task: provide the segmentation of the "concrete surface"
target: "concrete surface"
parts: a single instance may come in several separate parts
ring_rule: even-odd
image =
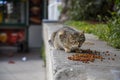
[[[106,42],[100,40],[95,36],[91,34],[85,34],[86,38],[86,40],[82,47],[82,49],[89,49],[99,51],[101,53],[108,51],[109,51],[110,56],[115,58],[115,60],[108,60],[109,56],[101,55],[105,57],[105,60],[101,61],[102,60],[96,60],[93,62],[88,63],[90,64],[83,63],[79,61],[74,61],[68,60],[68,56],[70,56],[74,54],[75,53],[66,53],[62,50],[56,50],[53,48],[48,44],[48,40],[49,40],[52,33],[53,32],[58,29],[62,27],[62,25],[57,23],[45,23],[43,24],[44,30],[44,38],[46,49],[46,60],[47,62],[46,67],[48,71],[47,74],[47,80],[120,80],[120,50],[112,48],[113,47],[108,46]],[[116,55],[118,56],[113,56]]]
[[[7,53],[8,52],[2,53],[0,53],[0,80],[45,80],[46,75],[45,72],[45,67],[43,67],[44,63],[40,56],[40,49],[33,49],[28,53],[17,53],[14,51],[12,51],[12,50]],[[21,60],[23,59],[21,58],[26,57],[26,61]]]

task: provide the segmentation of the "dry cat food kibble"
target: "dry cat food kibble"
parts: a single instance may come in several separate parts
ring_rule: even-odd
[[[96,50],[92,51],[92,50],[88,49],[87,50],[76,50],[75,52],[76,52],[76,54],[74,54],[71,56],[68,57],[69,60],[73,60],[73,61],[80,61],[84,63],[94,62],[95,61],[95,59],[98,59],[102,61],[105,59],[104,57],[108,57],[107,60],[113,60],[114,62],[115,58],[111,57],[111,56],[110,54],[109,51],[103,52],[103,53],[100,53],[99,51],[96,51]],[[117,55],[115,54],[114,57]],[[101,55],[101,54],[103,54]],[[103,56],[104,56],[104,57]]]
[[[91,54],[87,53],[77,53],[79,54],[75,54],[73,55],[68,57],[69,60],[78,61],[82,61],[83,63],[94,62],[95,59],[102,59],[100,60],[105,59],[103,57],[99,55],[93,54],[89,53]]]

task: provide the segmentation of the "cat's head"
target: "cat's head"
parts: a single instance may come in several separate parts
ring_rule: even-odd
[[[78,48],[81,47],[85,40],[85,38],[84,31],[80,32],[69,33],[69,35],[65,33],[67,32],[63,31],[65,30],[61,31],[60,30],[59,35],[61,40],[63,44],[67,46],[72,49]]]
[[[72,34],[69,35],[69,42],[72,48],[76,48],[81,47],[85,40],[85,38],[84,31],[82,32],[76,32]]]

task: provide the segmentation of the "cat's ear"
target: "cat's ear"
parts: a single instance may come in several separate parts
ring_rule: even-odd
[[[86,32],[82,31],[81,30],[80,35],[85,33]]]

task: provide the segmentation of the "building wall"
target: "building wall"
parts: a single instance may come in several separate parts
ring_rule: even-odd
[[[59,5],[61,5],[61,0],[49,0],[48,9],[48,20],[58,20],[59,18],[60,12],[58,8]]]
[[[29,32],[28,30],[29,34],[28,39],[30,41],[28,41],[30,49],[31,48],[35,48],[43,46],[42,45],[42,26],[40,25],[31,25],[29,28]]]
[[[49,0],[49,4],[51,4],[57,0]]]

